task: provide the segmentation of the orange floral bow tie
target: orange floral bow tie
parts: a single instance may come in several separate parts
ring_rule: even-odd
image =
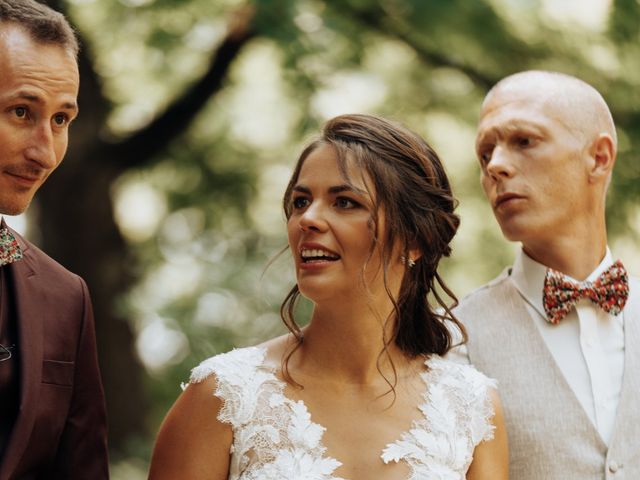
[[[14,235],[6,228],[0,228],[0,266],[12,263],[19,260],[23,257],[22,251]]]
[[[543,304],[547,317],[547,321],[553,324],[557,324],[564,318],[580,299],[587,298],[599,306],[606,312],[615,316],[623,310],[629,294],[628,275],[626,270],[621,262],[617,260],[593,282],[586,281],[577,283],[569,279],[562,273],[549,268],[545,278],[543,294]]]

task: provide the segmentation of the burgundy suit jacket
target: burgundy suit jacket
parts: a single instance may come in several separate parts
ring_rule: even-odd
[[[81,479],[100,480],[108,478],[105,403],[97,357],[93,314],[87,286],[80,277],[68,271],[13,231],[23,250],[24,259],[1,268],[8,268],[12,279],[18,339],[20,404],[18,413],[0,465],[0,480]]]

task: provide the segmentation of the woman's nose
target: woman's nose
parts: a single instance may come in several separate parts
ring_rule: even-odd
[[[322,205],[318,203],[312,203],[303,213],[300,218],[300,226],[301,230],[306,231],[312,230],[313,231],[324,231],[327,226],[326,214]]]

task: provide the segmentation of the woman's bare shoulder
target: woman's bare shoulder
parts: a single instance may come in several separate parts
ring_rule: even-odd
[[[277,371],[281,366],[282,360],[287,353],[295,344],[295,339],[292,334],[287,334],[270,339],[256,346],[256,347],[264,350],[265,352],[264,360],[265,366],[269,367]]]
[[[170,410],[160,428],[151,464],[150,479],[157,480],[178,478],[203,479],[226,479],[228,472],[229,452],[233,438],[231,426],[218,420],[218,413],[222,407],[222,400],[216,396],[217,380],[214,374],[197,383],[192,383],[188,385]]]

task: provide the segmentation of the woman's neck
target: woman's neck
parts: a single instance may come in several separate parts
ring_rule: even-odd
[[[358,384],[369,384],[384,381],[384,377],[391,379],[398,371],[404,369],[408,362],[406,356],[393,342],[389,343],[393,330],[392,307],[389,301],[388,308],[377,314],[369,308],[355,305],[343,306],[341,308],[316,306],[310,323],[304,330],[304,341],[292,359],[294,365],[305,374],[316,376],[325,376],[335,382]],[[387,353],[382,353],[387,342]]]

